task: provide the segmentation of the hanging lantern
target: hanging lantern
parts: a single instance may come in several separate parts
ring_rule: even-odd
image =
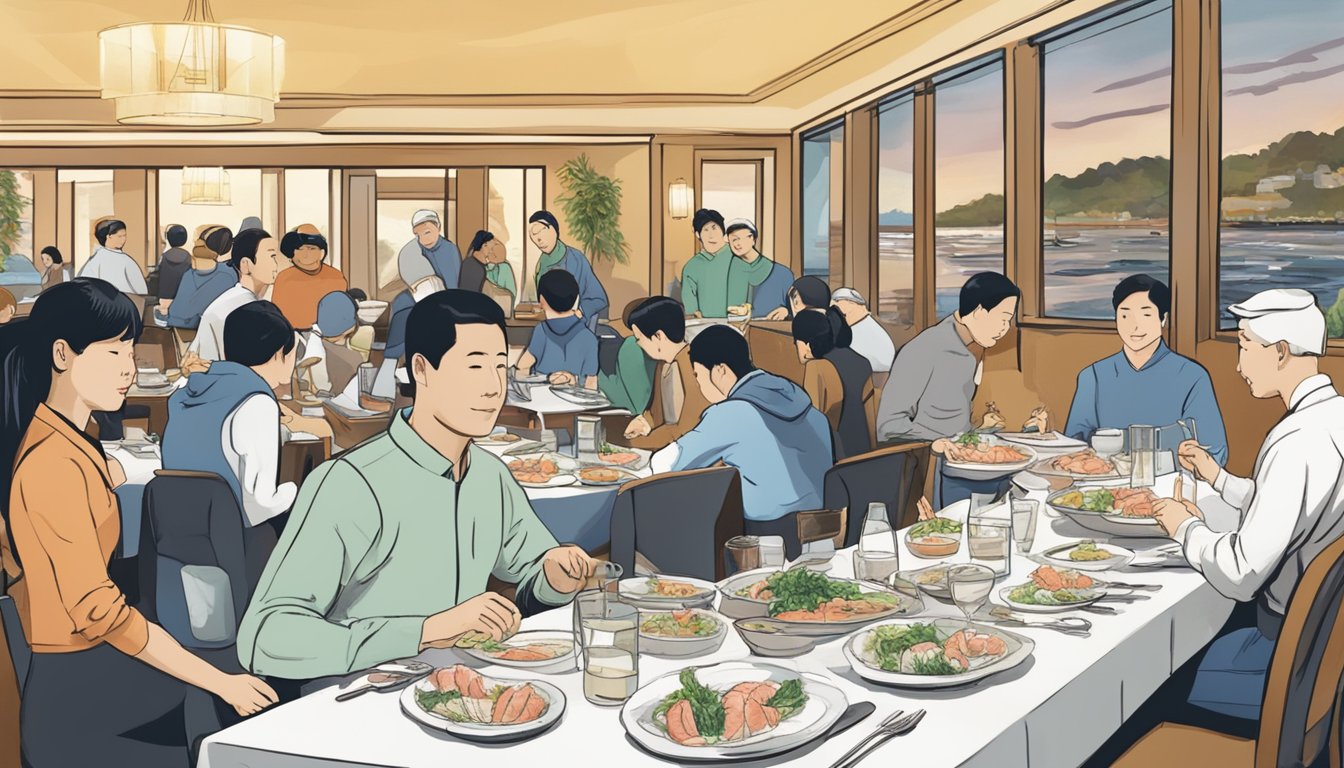
[[[668,187],[668,199],[669,213],[673,219],[684,219],[689,217],[694,206],[692,190],[683,178],[679,178]]]
[[[227,171],[219,167],[184,167],[182,171],[181,194],[181,203],[189,205],[231,205],[230,179]]]
[[[99,33],[102,98],[115,100],[118,123],[143,125],[208,126],[249,125],[273,121],[284,71],[284,45],[283,38],[248,28],[215,23],[208,0],[189,0],[187,14],[182,22],[133,23],[108,28]]]

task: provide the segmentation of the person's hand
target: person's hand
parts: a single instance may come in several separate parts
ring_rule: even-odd
[[[917,501],[918,519],[922,521],[934,519],[936,514],[926,497],[922,497]]]
[[[651,426],[642,414],[632,419],[627,426],[624,432],[625,439],[633,439],[646,436],[651,433]]]
[[[250,716],[278,702],[278,695],[265,681],[248,674],[221,674],[220,679],[213,688],[212,692],[231,706],[242,716]]]
[[[985,415],[981,423],[980,428],[984,429],[1001,428],[1005,426],[1006,422],[1001,414],[994,410],[989,410]]]
[[[569,594],[579,591],[593,574],[597,563],[579,547],[571,545],[562,545],[547,551],[543,558],[543,572],[550,586],[558,592],[564,594]]]
[[[788,309],[785,307],[778,307],[769,312],[766,317],[766,320],[774,321],[785,320],[788,316]]]
[[[115,457],[107,456],[107,465],[112,488],[116,488],[124,484],[127,479],[124,469],[119,461]]]
[[[1158,499],[1154,504],[1155,517],[1168,537],[1174,537],[1181,524],[1191,518],[1203,519],[1203,514],[1194,503],[1179,498]]]
[[[188,351],[181,360],[179,366],[182,375],[186,376],[196,373],[204,372],[208,370],[210,366],[210,362],[201,358],[194,352]]]
[[[1033,410],[1029,418],[1023,425],[1023,431],[1029,431],[1030,427],[1035,427],[1037,432],[1044,434],[1049,432],[1050,416],[1048,409],[1043,405]]]
[[[549,375],[548,381],[551,385],[566,386],[575,385],[577,381],[575,377],[571,374],[566,372],[556,372]]]
[[[516,633],[522,617],[513,602],[494,592],[486,592],[447,610],[426,618],[422,628],[421,649],[432,647],[449,648],[461,637],[471,631],[488,635],[498,643]]]
[[[1185,440],[1178,447],[1178,458],[1182,467],[1194,473],[1196,478],[1207,483],[1212,483],[1217,477],[1221,469],[1209,452],[1193,440]]]
[[[932,443],[931,450],[934,454],[945,455],[952,446],[953,445],[953,441],[947,438],[939,438]]]

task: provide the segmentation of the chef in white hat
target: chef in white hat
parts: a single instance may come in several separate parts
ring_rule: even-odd
[[[1186,559],[1219,593],[1242,602],[1255,602],[1255,626],[1241,627],[1213,641],[1200,663],[1189,702],[1221,714],[1253,720],[1259,719],[1264,679],[1288,602],[1299,578],[1313,558],[1344,533],[1344,403],[1329,377],[1319,372],[1319,360],[1326,346],[1326,321],[1312,293],[1299,289],[1266,290],[1228,309],[1239,321],[1238,370],[1256,398],[1281,400],[1287,412],[1265,438],[1256,461],[1253,479],[1238,477],[1221,468],[1204,449],[1191,440],[1179,446],[1180,462],[1240,512],[1239,521],[1205,521],[1198,507],[1189,501],[1162,499],[1154,507],[1162,528],[1182,545]]]
[[[434,291],[422,289],[425,278],[438,277],[435,290],[441,290],[445,287],[456,287],[459,282],[462,258],[456,245],[442,236],[442,227],[439,215],[435,210],[421,209],[412,214],[411,225],[414,237],[401,248],[398,255],[398,274],[416,296],[416,301]]]

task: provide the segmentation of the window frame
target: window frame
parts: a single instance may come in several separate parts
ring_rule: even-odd
[[[849,137],[845,135],[847,124],[846,115],[841,115],[827,120],[805,131],[799,132],[799,155],[796,174],[798,193],[797,223],[794,229],[798,244],[798,259],[795,275],[800,277],[806,274],[806,217],[803,213],[806,187],[804,180],[805,169],[803,159],[808,141],[840,130],[842,150],[838,161],[841,177],[840,218],[842,222],[847,218],[848,206],[852,204],[843,193],[850,175],[849,161],[854,155],[852,150],[847,150]],[[844,258],[847,242],[842,225],[839,245],[832,242],[828,230],[828,260],[826,282],[833,287],[845,279]],[[833,184],[828,190],[828,205],[834,217]],[[832,176],[837,172],[833,164],[830,172]],[[837,159],[833,155],[830,162],[837,163]]]

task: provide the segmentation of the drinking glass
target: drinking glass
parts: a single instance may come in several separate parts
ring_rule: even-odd
[[[1011,511],[1012,533],[1019,553],[1025,554],[1031,550],[1034,542],[1038,504],[1037,500],[1027,499],[1013,499],[1011,503]]]
[[[1010,547],[1012,523],[1011,516],[1003,516],[1002,505],[972,512],[968,519],[968,542],[971,562],[987,566],[995,575],[1006,575],[1009,571]]]
[[[726,564],[730,575],[738,572],[756,569],[761,567],[761,555],[759,537],[747,535],[734,537],[728,540],[725,545]]]
[[[971,628],[971,617],[987,603],[994,586],[996,576],[993,570],[983,565],[970,564],[955,566],[949,569],[947,578],[953,603],[966,615],[967,628]]]
[[[784,542],[782,536],[759,536],[758,543],[760,566],[765,567],[783,568],[785,560]]]
[[[601,706],[620,706],[638,689],[638,646],[639,612],[637,608],[619,601],[614,593],[600,589],[582,591],[575,599],[575,624],[578,630],[584,696],[591,703]]]
[[[1091,439],[1091,446],[1097,455],[1104,458],[1108,458],[1123,451],[1124,447],[1124,434],[1120,429],[1096,429]]]
[[[1155,484],[1156,474],[1156,454],[1157,430],[1154,426],[1136,425],[1129,428],[1129,444],[1131,463],[1131,486],[1136,488],[1151,487]]]
[[[609,561],[597,561],[593,575],[587,581],[584,589],[613,593],[618,591],[618,583],[623,575],[623,568],[617,563]]]
[[[899,569],[899,558],[895,533],[890,524],[885,504],[877,502],[869,503],[868,512],[863,524],[862,532],[853,561],[855,577],[860,580],[886,584]]]

